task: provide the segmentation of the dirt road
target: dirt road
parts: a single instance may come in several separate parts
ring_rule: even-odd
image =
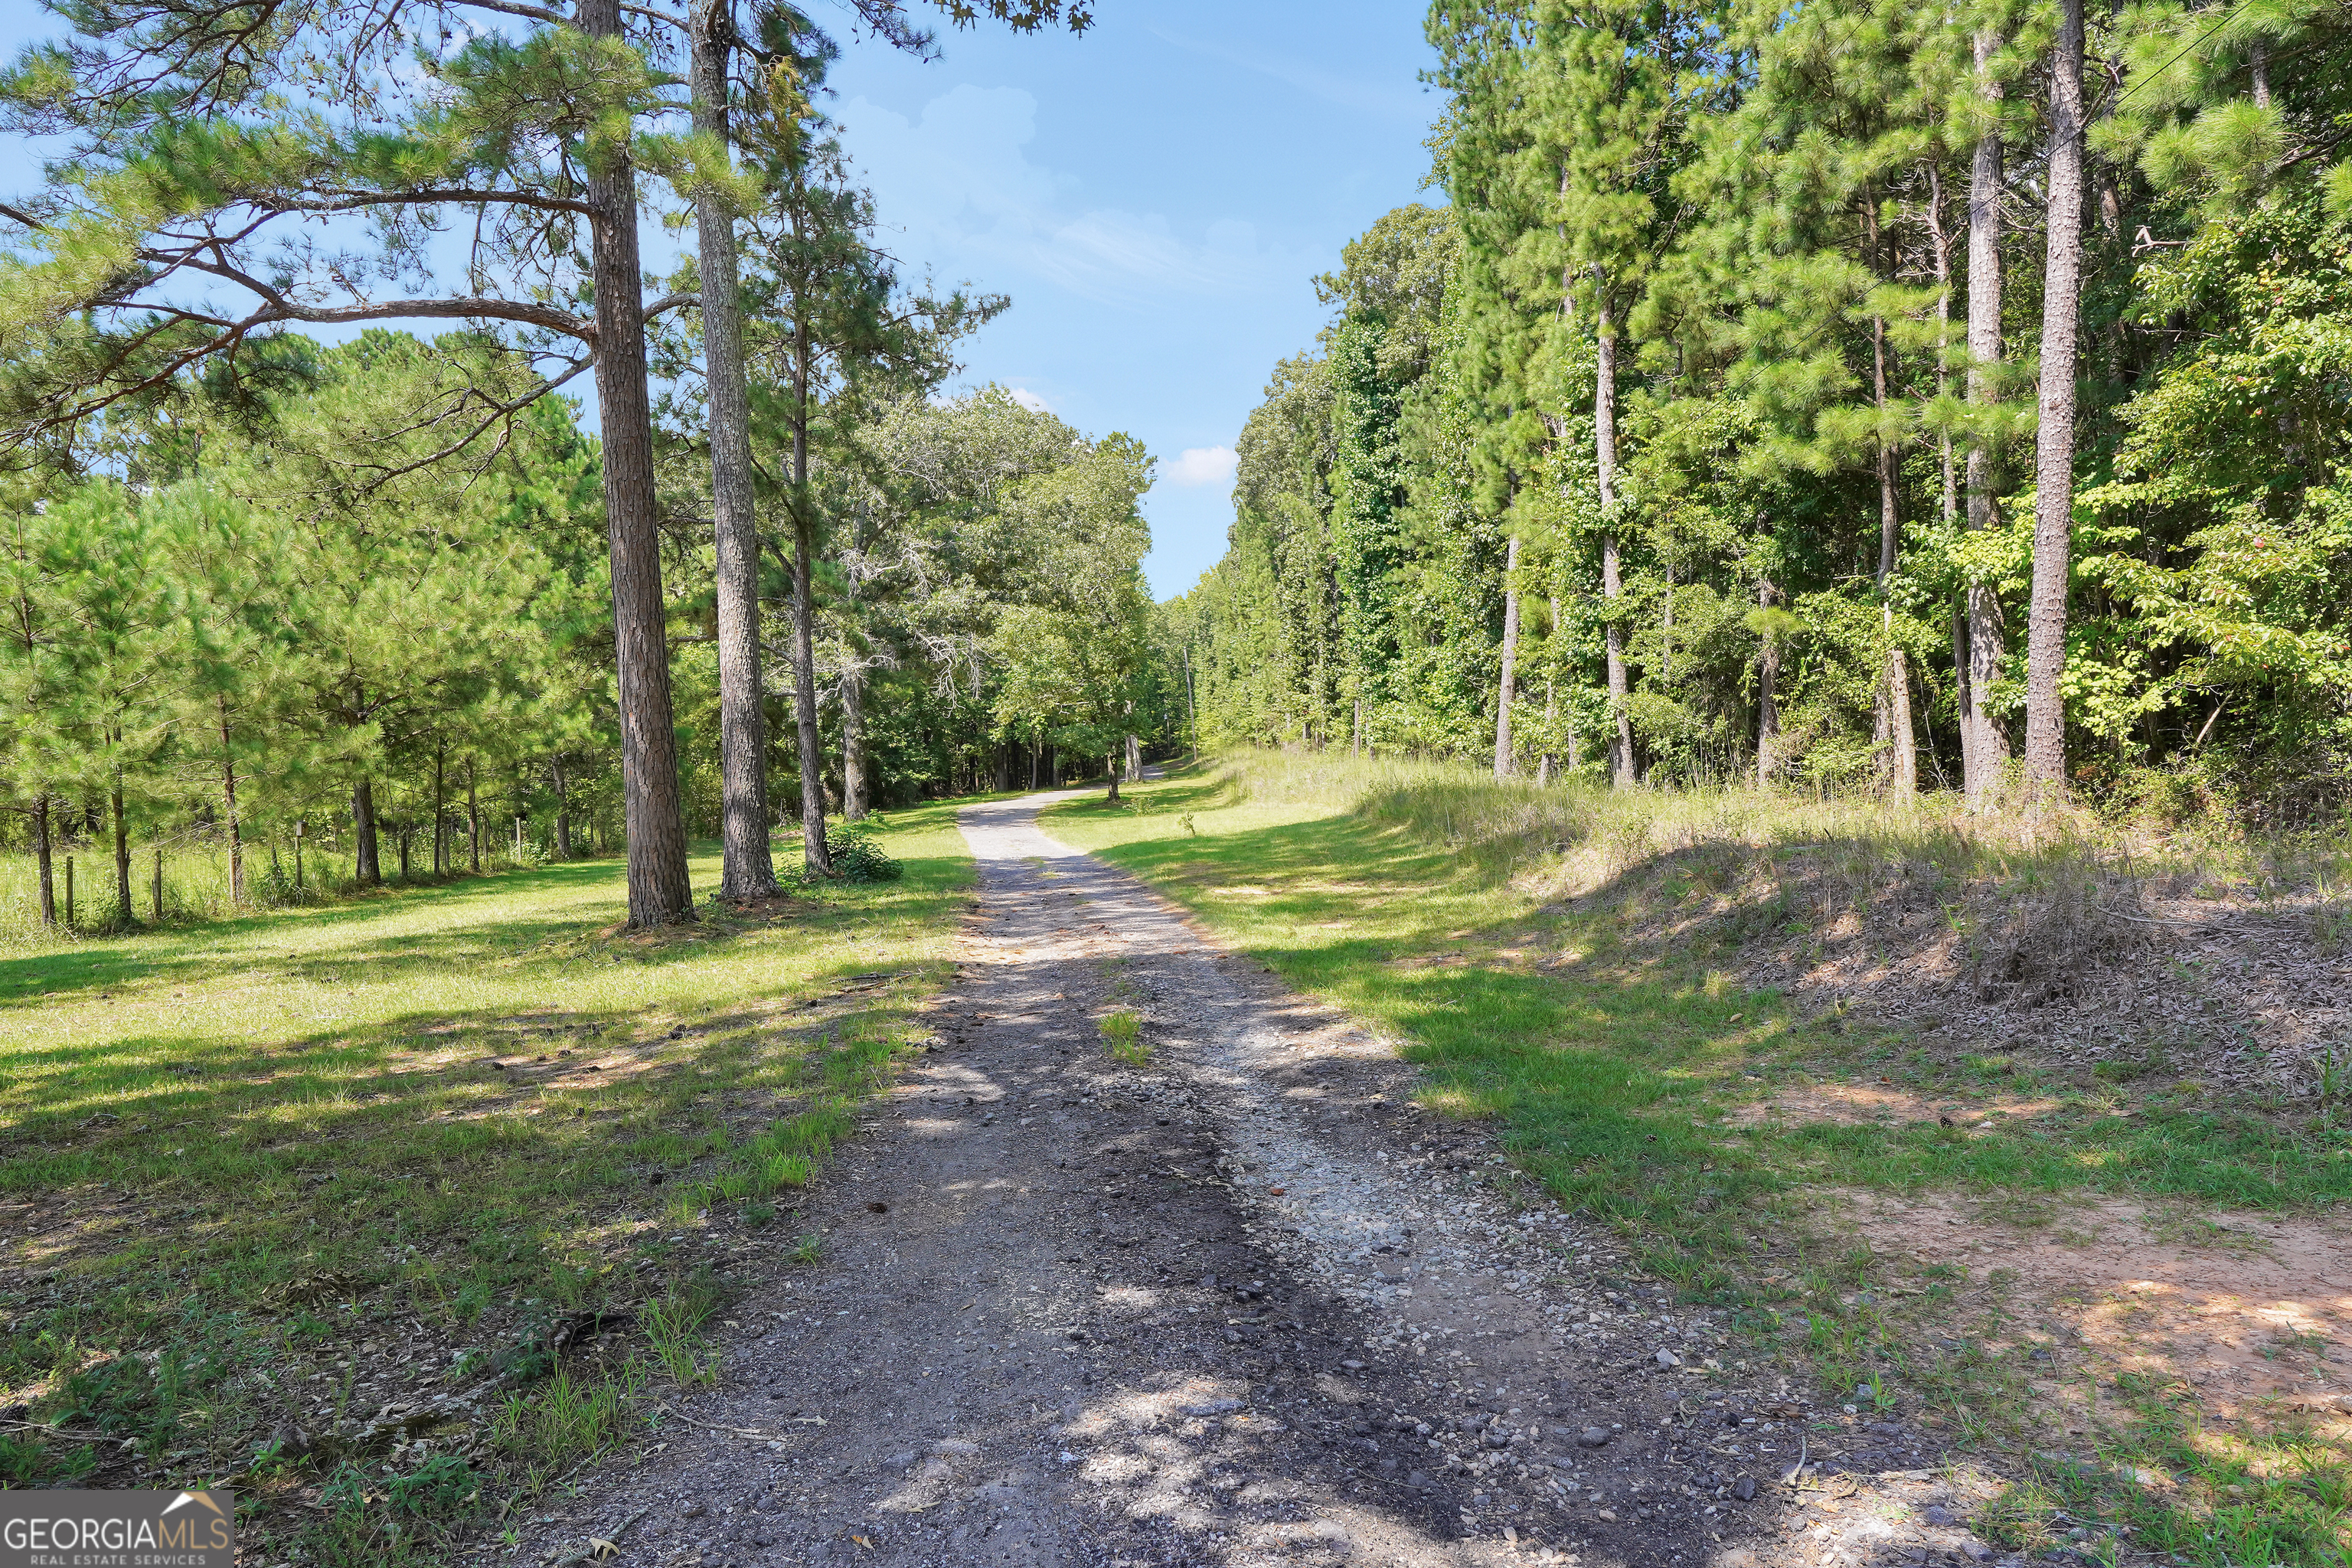
[[[1390,1049],[1217,946],[1139,882],[1042,834],[1036,796],[964,812],[982,889],[933,1046],[839,1161],[798,1225],[826,1235],[823,1263],[751,1284],[719,1386],[680,1405],[657,1452],[593,1481],[574,1509],[537,1519],[522,1560],[577,1561],[616,1535],[620,1562],[718,1564],[1688,1563],[1982,1552],[1963,1536],[1907,1520],[1937,1495],[1925,1465],[1915,1434],[1827,1414],[1845,1439],[1815,1427],[1807,1457],[1851,1450],[1865,1488],[1894,1507],[1791,1538],[1802,1395],[1780,1382],[1707,1370],[1731,1354],[1718,1316],[1673,1304],[1547,1204],[1518,1206],[1487,1137],[1417,1109],[1411,1071]],[[1130,1067],[1106,1051],[1097,1019],[1119,1007],[1140,1014],[1150,1063]]]

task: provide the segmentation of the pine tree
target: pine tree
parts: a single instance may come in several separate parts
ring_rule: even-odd
[[[530,7],[519,35],[510,5],[447,5],[430,13],[436,28],[470,18],[474,37],[413,56],[406,16],[268,7],[273,25],[197,0],[157,0],[152,6],[78,12],[75,46],[34,48],[0,84],[11,128],[67,137],[73,174],[10,215],[23,242],[0,276],[0,313],[16,330],[0,426],[16,438],[81,421],[215,358],[234,365],[249,341],[292,324],[427,319],[488,321],[574,340],[583,350],[511,397],[477,411],[490,427],[593,365],[597,381],[628,808],[631,923],[650,926],[692,918],[668,688],[642,325],[647,315],[688,301],[643,300],[632,129],[665,104],[661,83],[623,32],[620,0],[580,0],[572,15]],[[479,235],[470,280],[523,273],[520,289],[385,299],[360,294],[345,258],[321,256],[283,280],[279,235],[323,215],[353,215],[377,223],[388,266],[414,273],[423,235],[453,209]],[[179,298],[193,284],[224,303],[192,310]],[[554,302],[584,289],[594,302],[587,317]],[[425,91],[398,78],[421,58]],[[281,113],[281,93],[306,108]]]
[[[2061,802],[2066,797],[2066,720],[2061,684],[2066,656],[2067,603],[2071,582],[2076,398],[2075,370],[2080,304],[2085,111],[2083,86],[2084,44],[2082,0],[2059,0],[2059,24],[2049,58],[2050,92],[2039,421],[2037,426],[2035,522],[2026,694],[2025,778],[2036,805]]]

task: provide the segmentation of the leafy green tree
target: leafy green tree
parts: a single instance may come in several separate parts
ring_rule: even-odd
[[[1023,483],[1013,500],[1018,526],[1036,543],[1035,599],[1009,608],[997,625],[995,650],[1008,670],[995,705],[1000,723],[1043,731],[1067,750],[1106,758],[1109,800],[1118,800],[1124,742],[1138,730],[1148,700],[1150,600],[1140,569],[1150,541],[1139,502],[1152,482],[1152,461],[1135,439],[1117,433],[1096,443],[1073,461]]]

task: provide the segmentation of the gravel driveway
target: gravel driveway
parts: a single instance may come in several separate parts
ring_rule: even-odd
[[[982,883],[933,1045],[842,1154],[797,1224],[826,1233],[821,1264],[749,1283],[719,1385],[679,1405],[658,1449],[589,1481],[576,1508],[535,1519],[520,1561],[579,1561],[614,1539],[622,1563],[701,1564],[1656,1563],[1906,1561],[1985,1552],[1928,1505],[1956,1506],[1913,1432],[1815,1411],[1780,1377],[1741,1373],[1717,1316],[1675,1304],[1546,1202],[1520,1206],[1487,1135],[1415,1107],[1412,1071],[1387,1047],[1214,942],[1138,880],[1044,835],[1035,816],[1052,795],[968,807],[961,816]],[[1148,1066],[1112,1059],[1097,1019],[1120,1008],[1141,1016]],[[1807,1457],[1848,1473],[1787,1485],[1808,1422]]]

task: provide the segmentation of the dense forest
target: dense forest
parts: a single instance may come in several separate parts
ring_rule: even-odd
[[[1427,20],[1444,100],[1430,178],[1451,205],[1405,205],[1379,220],[1317,285],[1336,313],[1313,351],[1281,362],[1243,437],[1230,552],[1195,591],[1162,610],[1163,635],[1189,658],[1204,738],[1491,759],[1496,773],[1672,785],[1746,780],[1819,790],[1924,790],[2299,822],[2341,808],[2352,773],[2352,167],[2338,157],[2352,106],[2352,30],[2340,5],[2140,5],[2085,15],[2076,0],[1927,8],[1846,0],[1800,6],[1435,1]]]
[[[10,455],[1,502],[0,839],[37,862],[37,920],[105,928],[173,912],[161,852],[196,844],[226,858],[230,902],[297,900],[336,887],[627,847],[637,923],[687,915],[685,836],[725,836],[728,896],[773,892],[772,832],[798,821],[809,873],[831,872],[826,817],[861,819],[877,804],[1102,771],[1152,702],[1139,500],[1153,464],[1130,437],[1092,439],[996,386],[952,393],[959,342],[1009,301],[908,287],[876,237],[873,209],[822,108],[835,41],[792,6],[546,15],[452,35],[453,7],[265,5],[252,16],[170,1],[81,15],[71,41],[30,50],[0,82],[8,127],[68,150],[35,199],[2,211],[0,429]],[[674,278],[646,277],[635,230],[662,214],[694,219],[698,246]],[[461,291],[435,297],[432,246],[449,230],[468,233]],[[885,43],[921,53],[930,38],[881,0],[858,14]],[[1057,5],[974,6],[1019,29],[1087,19]],[[600,429],[583,431],[566,385],[593,370]],[[57,864],[79,847],[86,858],[78,905]],[[438,337],[374,322],[457,320]]]

